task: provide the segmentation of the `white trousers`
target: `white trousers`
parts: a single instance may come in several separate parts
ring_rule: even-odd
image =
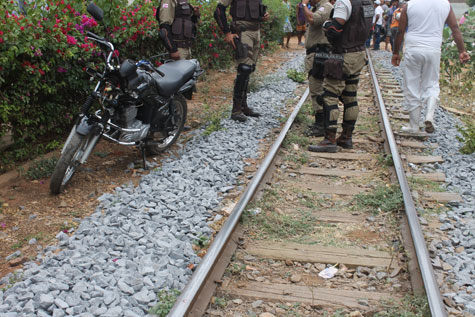
[[[404,103],[408,111],[410,112],[425,104],[428,97],[435,97],[438,101],[440,92],[439,83],[440,61],[441,52],[436,50],[430,49],[426,47],[407,47],[404,53],[403,72]]]

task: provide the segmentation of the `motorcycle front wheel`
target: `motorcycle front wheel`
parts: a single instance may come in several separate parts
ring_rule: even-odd
[[[177,140],[183,129],[187,114],[187,105],[186,101],[184,97],[178,94],[173,100],[172,110],[167,120],[168,121],[165,127],[165,132],[150,132],[149,139],[151,144],[146,146],[147,153],[154,155],[158,155],[173,145]]]
[[[52,174],[50,184],[50,192],[55,195],[62,193],[76,171],[80,164],[80,160],[89,144],[93,138],[81,135],[75,132],[69,141],[65,146]]]

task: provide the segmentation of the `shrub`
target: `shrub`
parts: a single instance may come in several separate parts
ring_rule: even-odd
[[[33,162],[26,172],[27,179],[28,178],[32,180],[36,180],[46,178],[51,176],[53,172],[56,165],[58,159],[55,157],[51,158],[38,160]]]
[[[450,32],[450,28],[444,28],[443,37],[441,61],[441,82],[443,86],[448,86],[454,93],[469,96],[473,96],[473,84],[475,76],[475,70],[473,66],[475,62],[475,55],[470,53],[474,50],[475,32],[475,10],[470,10],[465,23],[460,26],[466,49],[470,54],[471,58],[469,62],[463,65],[458,61],[459,57],[458,51]]]
[[[459,131],[462,135],[462,137],[456,136],[459,141],[464,143],[463,147],[460,150],[461,153],[466,154],[471,154],[475,152],[475,121],[471,120],[472,121],[467,121],[465,129],[464,127],[457,127]]]

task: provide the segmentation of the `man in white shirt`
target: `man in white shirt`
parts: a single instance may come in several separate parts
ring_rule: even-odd
[[[371,42],[372,37],[374,45],[373,49],[375,50],[379,50],[380,46],[380,41],[381,41],[380,37],[383,24],[383,15],[384,11],[382,7],[381,6],[381,1],[379,0],[375,0],[374,3],[374,7],[375,9],[372,24],[372,30],[368,39],[366,43],[366,47],[370,48]]]
[[[403,39],[405,43],[403,71],[404,83],[403,87],[406,107],[409,112],[410,120],[409,126],[401,128],[403,132],[412,133],[418,133],[422,106],[426,105],[425,131],[429,133],[434,132],[434,112],[438,102],[440,93],[439,80],[441,49],[443,28],[446,22],[450,28],[459,53],[459,60],[463,63],[469,61],[470,57],[465,50],[463,38],[458,26],[456,18],[448,0],[418,0],[409,2],[403,9],[400,16],[398,33],[395,39],[392,61],[393,66],[399,66],[401,61],[400,50]]]

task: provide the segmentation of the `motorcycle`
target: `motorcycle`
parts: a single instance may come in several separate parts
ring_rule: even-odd
[[[156,155],[166,150],[176,142],[183,129],[187,113],[187,104],[186,99],[191,99],[194,91],[196,91],[195,83],[197,79],[203,72],[197,60],[166,61],[160,67],[155,67],[150,61],[144,60],[136,62],[128,59],[120,63],[113,44],[105,38],[88,31],[87,36],[98,44],[104,54],[105,66],[102,72],[87,70],[90,75],[98,80],[97,84],[81,108],[79,116],[64,145],[50,181],[50,190],[52,194],[59,194],[63,191],[80,165],[85,163],[96,145],[102,139],[121,145],[140,147],[146,168],[145,153]],[[103,10],[91,2],[86,9],[96,21],[102,21],[104,16]],[[93,113],[91,109],[97,99],[101,108]]]

